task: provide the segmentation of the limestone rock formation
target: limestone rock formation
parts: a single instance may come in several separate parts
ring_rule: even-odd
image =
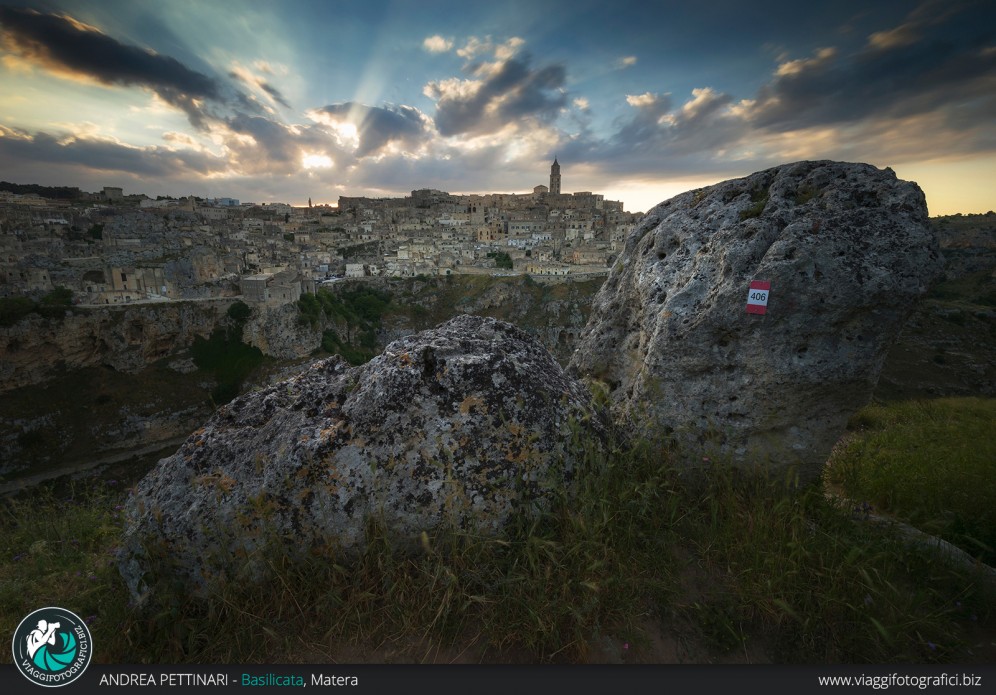
[[[295,304],[272,305],[259,304],[255,309],[252,316],[244,327],[243,339],[245,343],[258,348],[266,355],[280,359],[297,359],[307,356],[321,345],[321,332],[299,321],[300,313]]]
[[[254,552],[276,537],[301,553],[316,548],[362,548],[367,519],[378,516],[396,539],[417,538],[422,531],[450,525],[480,533],[495,534],[515,512],[527,513],[547,504],[553,492],[569,483],[586,448],[604,441],[607,421],[592,408],[590,395],[581,383],[568,377],[541,345],[515,326],[489,318],[459,316],[438,327],[391,343],[382,354],[361,367],[350,367],[337,356],[317,363],[295,377],[237,399],[223,407],[172,456],[161,461],[137,487],[129,502],[121,571],[135,597],[141,595],[150,549],[169,555],[181,577],[199,586],[245,562],[252,567]],[[587,442],[574,436],[575,425],[591,434]]]
[[[12,326],[0,327],[0,392],[46,381],[58,372],[56,366],[71,370],[94,366],[107,365],[118,371],[137,373],[152,363],[188,347],[198,335],[206,339],[222,318],[232,299],[206,302],[177,302],[125,305],[67,313],[64,318],[43,318],[33,314]]]
[[[683,445],[688,462],[725,460],[739,466],[795,469],[804,481],[816,477],[851,413],[867,403],[889,346],[918,300],[941,270],[942,262],[928,220],[924,195],[914,183],[898,180],[893,171],[860,164],[820,161],[789,164],[677,196],[653,208],[626,241],[625,250],[597,297],[569,369],[609,385],[614,413],[651,438],[664,434]],[[766,314],[746,313],[748,290],[753,280],[771,282]]]

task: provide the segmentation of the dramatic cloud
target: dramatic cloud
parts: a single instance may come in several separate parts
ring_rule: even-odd
[[[286,108],[291,108],[290,105],[277,88],[267,82],[261,82],[259,86],[278,103]]]
[[[646,107],[661,103],[665,104],[665,113],[670,107],[669,102],[663,101],[670,95],[656,95],[650,92],[639,95],[627,95],[626,100],[629,105],[635,107]]]
[[[872,33],[864,47],[850,55],[843,55],[835,48],[821,48],[811,57],[788,61],[779,65],[772,80],[761,88],[754,99],[745,104],[745,116],[757,127],[780,131],[839,123],[850,123],[871,117],[900,118],[952,108],[952,104],[969,105],[975,116],[996,118],[996,52],[986,50],[987,44],[948,41],[941,37],[948,23],[971,21],[950,8],[929,2],[916,10],[907,21],[895,28]],[[922,32],[931,27],[938,33],[937,37],[925,38]],[[989,27],[989,41],[994,39]]]
[[[252,88],[255,88],[266,94],[273,102],[289,109],[291,106],[281,92],[262,76],[255,74],[250,70],[236,63],[228,75]],[[256,67],[265,74],[272,74],[272,71],[264,64]]]
[[[214,79],[188,68],[175,59],[135,46],[122,44],[93,27],[84,24],[70,17],[0,6],[0,46],[20,58],[59,74],[93,79],[108,85],[138,86],[151,89],[165,101],[185,111],[193,124],[200,128],[204,121],[203,100],[222,101],[219,85]]]
[[[565,157],[596,163],[604,169],[656,172],[663,168],[703,173],[735,165],[758,168],[787,160],[820,157],[899,162],[927,158],[974,155],[996,150],[996,133],[990,125],[996,121],[996,39],[991,25],[974,32],[968,25],[978,24],[978,16],[960,12],[968,5],[927,2],[915,9],[898,27],[870,33],[866,43],[850,53],[828,46],[814,49],[810,56],[791,59],[783,55],[768,81],[752,97],[737,101],[733,96],[710,88],[693,88],[690,99],[677,106],[670,95],[648,92],[625,96],[632,114],[616,120],[612,136],[573,138],[558,147]],[[976,34],[975,42],[946,40],[946,35],[961,36]]]
[[[872,33],[869,37],[869,46],[874,49],[879,50],[885,50],[905,46],[916,42],[921,37],[914,24],[904,24],[894,29]]]
[[[933,26],[939,25],[973,6],[973,0],[926,0],[910,12],[904,23],[894,28],[872,33],[868,38],[869,46],[876,49],[890,49],[904,46],[917,42]]]
[[[30,130],[0,129],[0,164],[19,175],[58,183],[64,174],[84,183],[91,177],[182,192],[229,187],[234,197],[296,198],[305,190],[389,195],[423,186],[465,191],[522,190],[543,181],[552,155],[557,154],[577,189],[667,179],[683,181],[733,175],[798,158],[860,159],[881,166],[943,158],[991,158],[996,147],[996,11],[990,0],[929,0],[903,7],[894,2],[859,13],[826,2],[790,15],[763,26],[746,25],[756,14],[732,4],[722,27],[702,7],[691,10],[676,23],[663,22],[667,9],[629,3],[571,14],[557,29],[474,4],[453,3],[429,18],[422,7],[400,3],[386,26],[377,12],[350,12],[350,30],[328,42],[326,26],[342,18],[340,11],[321,3],[299,9],[260,5],[246,10],[253,21],[213,24],[225,13],[213,7],[156,5],[136,14],[88,4],[85,24],[52,8],[76,6],[77,0],[28,0],[43,11],[0,7],[0,101],[6,121]],[[43,71],[76,82],[68,89],[53,88]],[[555,10],[566,17],[574,7],[562,0]],[[622,34],[604,29],[617,24],[636,28]],[[125,88],[132,94],[110,94],[106,86]]]
[[[634,153],[653,153],[657,155],[685,155],[696,152],[714,154],[717,149],[726,147],[740,138],[745,130],[742,121],[730,114],[729,107],[733,100],[731,96],[708,88],[698,88],[692,90],[692,97],[678,109],[674,109],[671,95],[647,93],[627,96],[627,102],[634,110],[634,114],[620,124],[612,142],[612,155],[617,157],[622,150]]]
[[[374,107],[352,102],[347,102],[310,110],[307,116],[334,129],[341,140],[351,139],[357,158],[377,154],[393,143],[410,150],[416,149],[428,139],[431,122],[422,112],[411,106],[386,105],[382,107]]]
[[[479,55],[493,50],[493,45],[489,37],[482,39],[472,35],[463,47],[457,50],[457,55],[468,60],[472,60]]]
[[[123,172],[143,177],[168,178],[186,176],[205,176],[227,170],[228,163],[225,159],[189,149],[175,150],[162,147],[132,147],[109,139],[80,137],[67,134],[58,136],[43,132],[31,133],[0,126],[0,165],[13,167],[39,163],[69,165],[102,172]]]
[[[815,73],[825,68],[830,65],[832,60],[837,54],[836,48],[821,48],[816,50],[814,57],[806,59],[800,59],[788,61],[781,63],[774,74],[779,77],[786,77],[803,73]]]
[[[721,110],[732,102],[730,95],[718,93],[709,87],[692,89],[692,98],[683,105],[681,111],[681,122],[692,124],[705,121],[718,114]]]
[[[163,132],[162,139],[167,142],[176,143],[189,147],[197,147],[198,143],[190,135],[173,131]]]
[[[219,128],[218,133],[222,138],[233,169],[240,172],[253,174],[264,173],[284,175],[299,172],[303,168],[312,168],[319,162],[337,163],[346,157],[346,152],[340,148],[332,134],[320,125],[289,125],[261,116],[239,114],[226,120],[226,129]]]
[[[498,131],[510,123],[526,118],[547,122],[553,120],[559,111],[567,102],[567,96],[563,88],[566,81],[566,69],[561,65],[552,65],[533,70],[529,54],[508,55],[508,51],[522,44],[514,39],[494,48],[496,61],[469,65],[464,69],[477,79],[462,80],[457,78],[431,82],[425,86],[422,93],[436,101],[435,125],[441,135],[450,136],[466,134],[475,135]]]

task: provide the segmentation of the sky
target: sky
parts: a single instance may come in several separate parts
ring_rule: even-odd
[[[639,212],[684,191],[792,161],[819,159],[867,162],[921,184],[932,215],[996,210],[996,4],[989,0],[638,1],[540,0],[491,2],[415,0],[120,0],[0,3],[0,180],[79,187],[90,192],[117,185],[132,193],[234,197],[243,201],[335,204],[339,196],[401,196],[423,187],[456,193],[525,192],[549,181],[550,163],[558,158],[565,192],[594,191]]]

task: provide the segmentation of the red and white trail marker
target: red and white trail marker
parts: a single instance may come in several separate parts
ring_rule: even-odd
[[[746,308],[747,313],[765,315],[770,287],[770,281],[763,281],[755,280],[750,283]]]

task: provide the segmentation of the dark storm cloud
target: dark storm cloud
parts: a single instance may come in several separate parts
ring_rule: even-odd
[[[909,117],[948,107],[953,103],[979,101],[974,107],[991,116],[996,112],[996,11],[978,4],[951,6],[928,2],[917,8],[906,21],[894,28],[873,33],[862,49],[847,56],[828,50],[809,58],[782,64],[772,81],[761,88],[748,115],[755,126],[780,131],[822,125],[857,121],[871,117]]]
[[[358,157],[375,154],[390,142],[400,142],[410,146],[417,146],[428,139],[426,119],[419,110],[411,106],[387,104],[381,107],[374,107],[352,102],[329,105],[313,111],[315,115],[325,114],[335,121],[352,123],[356,127],[359,140],[359,145],[355,154]]]
[[[444,136],[495,131],[510,122],[526,117],[536,117],[542,120],[552,120],[568,100],[562,89],[566,81],[566,69],[561,65],[551,65],[535,70],[530,68],[531,58],[527,53],[508,59],[492,67],[485,64],[472,65],[466,69],[473,74],[487,75],[475,86],[466,81],[448,80],[429,83],[426,94],[437,100],[435,123],[438,130]]]
[[[193,125],[203,128],[205,115],[202,102],[206,100],[220,102],[224,100],[220,85],[215,79],[187,67],[175,59],[132,45],[126,45],[95,29],[66,16],[40,13],[33,10],[0,7],[0,40],[4,49],[51,70],[84,76],[109,85],[138,86],[150,89],[167,102],[185,111]]]
[[[0,162],[5,168],[41,162],[52,164],[81,166],[91,170],[110,171],[129,173],[141,177],[171,177],[197,175],[204,175],[225,170],[226,160],[193,150],[176,151],[159,147],[140,148],[128,147],[112,141],[86,138],[68,138],[44,132],[31,134],[25,131],[8,129],[0,126]]]

